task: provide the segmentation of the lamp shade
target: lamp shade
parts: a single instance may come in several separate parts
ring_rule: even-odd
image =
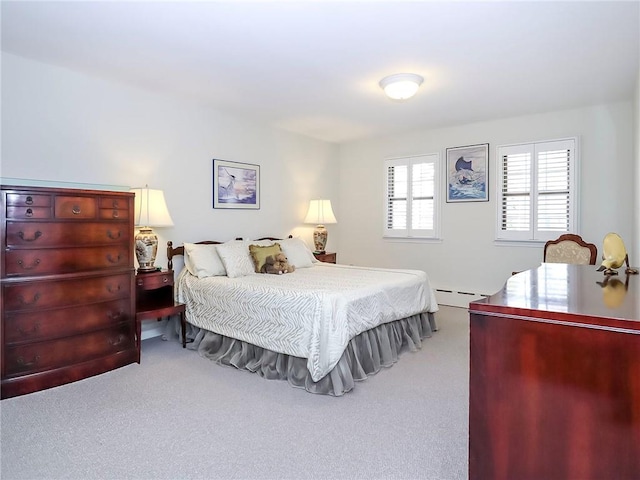
[[[379,82],[380,86],[388,97],[394,100],[405,100],[415,95],[421,84],[423,83],[424,79],[419,75],[411,73],[401,73],[388,76],[384,78]]]
[[[151,189],[146,186],[142,188],[134,188],[130,190],[135,193],[135,203],[134,222],[136,226],[157,227],[168,227],[174,225],[166,204],[163,191],[155,189]]]
[[[307,214],[304,220],[304,223],[308,223],[320,225],[327,224],[333,224],[338,223],[333,212],[330,200],[322,199],[311,200]]]

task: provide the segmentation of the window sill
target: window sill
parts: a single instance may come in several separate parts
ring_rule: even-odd
[[[391,237],[383,236],[383,240],[394,243],[443,243],[443,238],[427,237]]]
[[[497,240],[494,240],[494,246],[501,246],[512,247],[516,246],[521,247],[536,247],[538,248],[546,243],[546,240],[510,240],[501,239]]]

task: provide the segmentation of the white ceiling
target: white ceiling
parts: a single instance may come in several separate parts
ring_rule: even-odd
[[[395,1],[165,2],[1,1],[3,51],[163,93],[185,97],[216,109],[331,142],[341,142],[414,128],[431,128],[615,101],[632,98],[639,69],[640,10],[638,1],[614,2],[401,2]],[[404,103],[386,99],[377,83],[383,76],[401,72],[415,72],[426,78],[416,97]]]

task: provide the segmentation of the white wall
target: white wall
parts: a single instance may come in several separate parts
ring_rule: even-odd
[[[428,272],[435,287],[488,294],[499,289],[511,272],[539,265],[542,247],[506,247],[494,245],[496,165],[491,164],[490,202],[442,204],[442,242],[435,244],[391,242],[382,239],[383,185],[382,158],[436,152],[443,154],[446,147],[489,142],[493,162],[496,145],[579,135],[582,155],[581,234],[600,248],[603,235],[614,230],[631,242],[638,230],[633,178],[640,176],[634,142],[640,135],[633,123],[637,101],[432,130],[417,131],[337,146],[264,126],[179,100],[106,81],[3,53],[2,58],[2,176],[57,181],[138,186],[144,184],[163,189],[176,226],[158,231],[162,245],[169,238],[177,244],[204,239],[300,234],[310,243],[312,227],[301,224],[309,199],[320,196],[332,199],[339,224],[328,226],[330,234],[328,249],[337,252],[341,263],[419,268]],[[212,208],[212,161],[213,157],[262,165],[262,207],[260,211],[218,210]],[[634,259],[640,251],[637,232],[635,245],[628,245]],[[165,265],[164,251],[159,252],[158,264]]]
[[[208,239],[224,241],[236,237],[283,236],[293,232],[302,236],[312,245],[311,234],[313,227],[302,224],[309,199],[324,196],[337,202],[337,149],[335,145],[274,129],[183,101],[102,80],[8,54],[2,54],[2,151],[1,176],[56,181],[150,187],[163,189],[175,227],[156,230],[164,246],[169,238],[177,245],[184,242]],[[221,210],[212,208],[212,158],[261,165],[261,210]],[[166,256],[162,247],[156,263],[166,266]],[[337,233],[329,242],[330,248],[337,248]]]
[[[635,162],[635,211],[634,215],[635,219],[634,244],[635,248],[630,258],[630,260],[633,266],[640,266],[640,258],[636,257],[640,254],[640,70],[639,68],[634,100],[634,122],[635,150],[634,154]]]
[[[542,257],[542,245],[531,247],[498,246],[494,243],[496,208],[496,145],[578,136],[581,155],[580,232],[586,240],[596,243],[600,252],[602,239],[607,232],[615,231],[631,243],[637,218],[633,203],[634,139],[632,102],[626,102],[579,109],[527,116],[432,130],[421,130],[370,140],[340,145],[340,204],[343,208],[339,227],[341,261],[347,263],[422,269],[426,271],[435,287],[482,294],[492,293],[501,288],[511,272],[532,268],[540,264]],[[444,159],[445,148],[488,142],[490,146],[490,202],[442,204],[442,243],[409,243],[382,239],[383,205],[383,158],[439,152]],[[440,183],[444,188],[444,176]]]

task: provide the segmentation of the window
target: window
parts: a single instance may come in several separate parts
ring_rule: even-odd
[[[577,194],[577,170],[576,139],[563,140],[504,146],[497,147],[499,179],[498,200],[498,217],[497,240],[544,241],[555,238],[564,233],[576,232],[577,214],[576,202]]]
[[[437,185],[439,161],[439,153],[421,156],[390,159],[385,160],[385,214],[384,237],[431,238],[437,237],[438,229],[438,192]]]

